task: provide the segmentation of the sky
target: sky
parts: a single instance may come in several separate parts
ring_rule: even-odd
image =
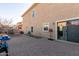
[[[0,16],[1,18],[12,19],[13,20],[13,24],[17,24],[15,23],[22,21],[21,15],[27,10],[28,10],[33,3],[0,3]]]

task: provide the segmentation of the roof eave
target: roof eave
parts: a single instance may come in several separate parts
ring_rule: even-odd
[[[28,12],[29,12],[30,9],[33,9],[31,8],[35,6],[39,3],[34,3],[30,8],[23,13],[21,17],[22,17]]]

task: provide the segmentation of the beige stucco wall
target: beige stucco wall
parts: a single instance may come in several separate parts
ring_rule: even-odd
[[[43,24],[45,23],[49,23],[49,28],[52,28],[53,29],[52,38],[54,38],[55,40],[56,36],[56,30],[55,26],[56,28],[55,21],[60,20],[62,20],[63,18],[63,20],[71,18],[79,17],[79,4],[71,4],[65,3],[67,4],[62,3],[64,4],[56,3],[58,4],[53,3],[49,4],[51,3],[48,4],[44,3],[46,4],[42,3],[41,4],[37,4],[35,7],[34,5],[32,9],[27,12],[29,13],[26,13],[23,17],[24,21],[23,19],[23,30],[26,31],[26,29],[30,28],[32,25],[34,27],[34,31],[33,34],[39,36],[45,37],[49,37],[49,32],[44,32],[43,29]],[[32,10],[35,10],[36,12],[36,16],[34,17],[32,17]]]

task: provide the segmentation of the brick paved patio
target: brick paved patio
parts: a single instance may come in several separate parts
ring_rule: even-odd
[[[19,35],[21,36],[12,37],[12,38],[9,42],[8,40],[9,46],[9,55],[12,56],[76,56],[74,55],[79,56],[79,43],[75,43],[64,41],[51,41],[46,38],[35,38],[23,35]],[[4,53],[0,54],[0,55],[4,55]]]

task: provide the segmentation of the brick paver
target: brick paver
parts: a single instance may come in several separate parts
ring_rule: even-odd
[[[9,55],[12,56],[76,56],[74,55],[79,56],[79,44],[78,43],[74,43],[63,41],[51,41],[45,38],[33,38],[28,36],[22,35],[14,37],[12,37],[12,38],[9,42],[8,40],[9,46]],[[1,54],[0,55],[5,55],[3,54],[5,53]]]

